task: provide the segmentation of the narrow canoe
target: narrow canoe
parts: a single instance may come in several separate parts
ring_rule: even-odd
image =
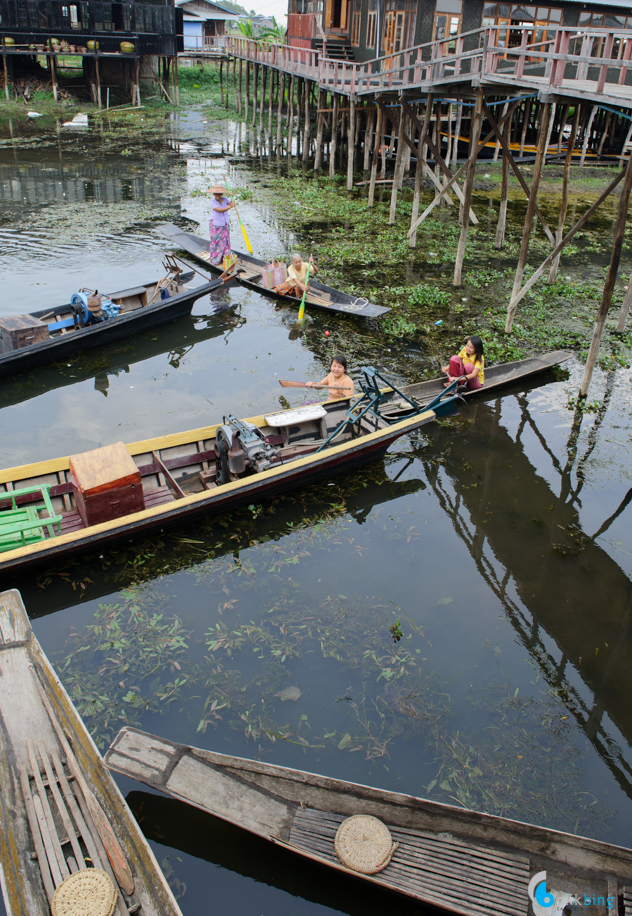
[[[349,405],[346,399],[279,412],[275,411],[235,423],[250,423],[258,430],[259,442],[276,450],[262,463],[249,463],[237,454],[232,470],[222,465],[217,437],[225,423],[119,446],[131,455],[142,485],[144,507],[122,512],[118,508],[100,522],[87,524],[77,503],[77,490],[72,477],[70,456],[0,471],[0,574],[50,562],[60,557],[93,550],[121,539],[139,537],[204,515],[223,512],[240,505],[254,503],[288,489],[307,484],[380,458],[395,440],[454,409],[454,396],[438,404],[437,397],[445,393],[442,378],[407,386],[399,391],[385,389],[378,416],[370,413],[327,445],[327,440],[345,418]],[[57,527],[46,527],[46,517],[39,516],[35,540],[29,533],[29,543],[19,542],[18,547],[3,538],[2,526],[12,519],[4,510],[33,510],[42,500],[40,492],[11,496],[14,491],[47,485],[52,509],[61,519]],[[463,395],[470,398],[501,389],[550,368],[571,356],[561,351],[487,369],[485,388]],[[83,454],[90,460],[97,460],[100,449]],[[113,494],[111,505],[119,498]]]
[[[101,522],[86,524],[87,514],[77,502],[77,485],[72,481],[71,456],[0,471],[0,574],[53,560],[61,556],[99,548],[122,538],[134,538],[207,514],[222,512],[239,505],[254,503],[295,486],[301,486],[380,458],[396,439],[435,419],[433,410],[419,410],[393,422],[368,414],[324,448],[327,439],[345,418],[349,402],[342,400],[253,417],[237,424],[251,423],[257,429],[255,446],[270,457],[249,460],[239,448],[234,454],[224,449],[221,460],[218,436],[226,443],[232,434],[225,423],[130,444],[105,447],[116,450],[118,465],[128,462],[124,478],[131,481],[130,474],[138,476],[137,485],[142,485],[142,507],[125,513],[120,508],[129,494],[124,481],[119,488],[113,480],[99,496],[111,495],[106,507],[113,507]],[[7,527],[13,525],[16,514],[36,511],[43,498],[41,491],[11,495],[17,490],[31,489],[47,485],[52,511],[60,521],[54,526],[47,526],[46,515],[24,527],[29,543]],[[94,465],[97,476],[110,461],[103,448],[72,457],[84,465]]]
[[[51,893],[70,872],[81,871],[92,864],[106,872],[114,884],[113,894],[119,886],[115,874],[127,873],[126,893],[119,890],[116,916],[137,912],[151,916],[181,916],[180,910],[150,848],[80,718],[33,633],[18,590],[0,592],[0,784],[0,876],[7,916],[50,916]],[[110,865],[107,848],[116,858],[115,843],[124,863],[115,870]],[[77,778],[64,746],[65,739],[76,759],[81,780]],[[113,834],[109,835],[99,822],[99,807]]]
[[[390,308],[373,305],[363,298],[358,298],[314,280],[310,280],[310,291],[306,298],[306,305],[328,312],[371,318],[376,318],[389,312]],[[298,307],[299,301],[292,297],[284,296],[264,287],[261,282],[261,272],[267,263],[250,255],[235,251],[238,258],[236,269],[237,280],[243,285],[277,301]],[[187,232],[172,224],[166,224],[159,227],[159,231],[173,242],[179,248],[202,263],[210,270],[218,274],[222,273],[222,268],[209,263],[209,241],[203,238]]]
[[[571,894],[583,903],[585,893],[603,899],[603,906],[591,906],[590,912],[602,916],[607,912],[632,913],[632,850],[524,823],[302,771],[189,747],[129,727],[121,730],[104,757],[108,767],[307,858],[442,909],[465,916],[522,916],[563,912],[552,905],[530,909],[530,897],[543,881],[558,907],[562,900],[571,904]],[[397,846],[388,864],[379,873],[366,875],[344,866],[334,847],[335,836],[344,819],[357,815],[368,815],[383,821]]]
[[[185,285],[195,278],[195,272],[189,271],[167,285],[170,298],[161,299],[156,280],[108,294],[109,299],[120,306],[120,313],[115,317],[85,325],[76,325],[73,320],[74,310],[70,303],[14,317],[21,324],[34,320],[38,330],[46,333],[48,338],[13,349],[3,352],[2,340],[0,340],[0,377],[24,370],[28,370],[56,359],[64,359],[86,350],[124,338],[190,314],[194,304],[197,300],[233,280],[217,279],[190,287]]]

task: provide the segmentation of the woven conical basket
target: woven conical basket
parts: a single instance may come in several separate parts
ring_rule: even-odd
[[[367,815],[355,815],[344,820],[338,829],[334,842],[335,851],[339,859],[346,867],[363,874],[374,874],[381,871],[389,864],[398,844],[393,842],[388,828],[377,818]]]

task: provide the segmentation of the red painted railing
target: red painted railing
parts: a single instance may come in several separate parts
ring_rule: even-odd
[[[319,57],[317,51],[285,45],[273,45],[245,39],[231,39],[230,52],[241,58],[261,63],[317,81],[321,87],[348,95],[364,94],[418,87],[428,88],[476,79],[489,84],[497,83],[523,88],[551,89],[572,88],[579,94],[604,94],[607,84],[621,101],[632,101],[632,86],[625,86],[628,72],[632,69],[632,30],[616,29],[547,28],[547,41],[528,44],[529,30],[524,31],[520,47],[507,48],[503,42],[509,31],[505,26],[494,26],[465,33],[453,38],[427,43],[363,63],[356,63]]]

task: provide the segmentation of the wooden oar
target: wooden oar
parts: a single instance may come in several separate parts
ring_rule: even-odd
[[[134,893],[134,880],[124,853],[103,809],[92,791],[88,786],[74,754],[49,701],[37,674],[34,669],[35,679],[42,701],[46,709],[63,751],[69,768],[83,794],[89,812],[105,849],[113,871],[120,886],[129,896]]]
[[[307,292],[309,280],[310,268],[311,266],[308,262],[306,275],[305,286],[297,320],[300,322],[304,319],[305,304],[305,300]]]
[[[253,253],[253,249],[242,221],[238,211],[234,200],[234,196],[230,190],[226,181],[225,176],[222,176],[225,186],[229,193],[233,199],[233,208],[237,216],[244,239],[248,251],[251,255]]]
[[[319,383],[310,383],[309,385],[305,382],[301,382],[286,380],[279,380],[281,386],[284,387],[307,388],[320,389],[333,389],[347,391],[352,391],[353,388],[336,385],[327,385]]]

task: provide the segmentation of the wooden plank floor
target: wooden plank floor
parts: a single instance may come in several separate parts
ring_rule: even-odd
[[[529,859],[466,843],[447,834],[438,835],[389,826],[392,837],[399,845],[389,865],[373,878],[386,886],[468,916],[526,916],[528,908]],[[296,811],[289,840],[292,845],[339,865],[334,849],[334,838],[343,816],[306,808]]]

